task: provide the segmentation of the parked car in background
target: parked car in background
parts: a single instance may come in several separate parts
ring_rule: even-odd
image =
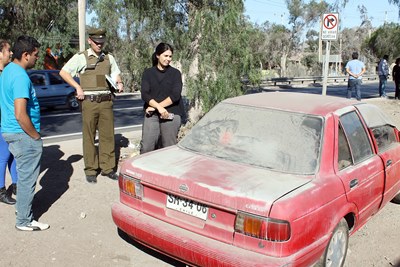
[[[75,89],[65,82],[61,77],[58,70],[29,70],[28,74],[34,86],[39,103],[41,107],[52,108],[59,106],[67,106],[70,110],[75,110],[79,108],[79,103],[75,96]]]
[[[400,153],[399,132],[382,111],[374,105],[342,98],[309,94],[276,92],[247,95],[224,100],[203,117],[177,145],[141,155],[125,161],[121,168],[119,182],[121,201],[112,205],[112,217],[118,228],[140,243],[188,264],[198,266],[313,266],[343,266],[346,257],[349,237],[390,201],[400,203]]]

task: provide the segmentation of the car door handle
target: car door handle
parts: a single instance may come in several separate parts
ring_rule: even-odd
[[[386,167],[390,166],[392,164],[392,160],[388,159],[390,160],[387,160],[386,165]]]
[[[350,189],[358,185],[358,179],[354,179],[350,181]]]

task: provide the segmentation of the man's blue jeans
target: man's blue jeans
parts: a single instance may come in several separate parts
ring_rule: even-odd
[[[16,226],[26,226],[33,220],[32,207],[32,202],[34,197],[36,184],[40,171],[40,164],[43,147],[43,142],[41,139],[35,140],[25,133],[3,133],[3,138],[9,145],[9,151],[13,154],[16,161],[18,174],[17,191],[17,198],[16,209],[17,211]]]
[[[348,81],[347,98],[349,99],[351,98],[353,89],[354,89],[356,94],[356,98],[359,102],[361,99],[361,83],[362,83],[361,79],[349,79]]]
[[[385,97],[387,96],[386,93],[385,89],[386,89],[387,80],[387,76],[385,75],[379,75],[379,94],[381,97]]]

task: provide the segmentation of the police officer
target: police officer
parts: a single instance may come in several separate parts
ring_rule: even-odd
[[[69,84],[76,89],[76,98],[81,101],[82,114],[83,152],[86,180],[90,183],[96,183],[99,170],[101,171],[101,175],[109,177],[110,179],[117,180],[118,176],[115,171],[116,164],[115,153],[113,103],[114,96],[112,92],[112,88],[109,82],[107,82],[106,76],[107,74],[116,85],[118,92],[123,92],[123,85],[120,74],[120,71],[113,56],[103,51],[103,47],[106,40],[106,32],[104,29],[92,28],[88,31],[88,39],[89,49],[74,55],[65,65],[60,72],[61,77]],[[99,138],[99,147],[97,155],[95,144],[95,140],[96,130],[98,130]],[[74,80],[73,76],[79,76],[80,80],[80,84]]]

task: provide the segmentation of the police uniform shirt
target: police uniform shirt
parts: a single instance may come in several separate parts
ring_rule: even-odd
[[[72,77],[74,77],[79,73],[84,73],[87,65],[86,57],[85,57],[84,53],[80,53],[76,54],[66,63],[62,69],[67,72],[71,74]],[[118,76],[121,72],[117,64],[116,63],[115,58],[110,54],[108,54],[109,59],[111,67],[111,71],[110,75],[113,80],[116,80],[117,74]],[[98,57],[90,47],[88,50],[87,48],[88,56],[93,56]]]

